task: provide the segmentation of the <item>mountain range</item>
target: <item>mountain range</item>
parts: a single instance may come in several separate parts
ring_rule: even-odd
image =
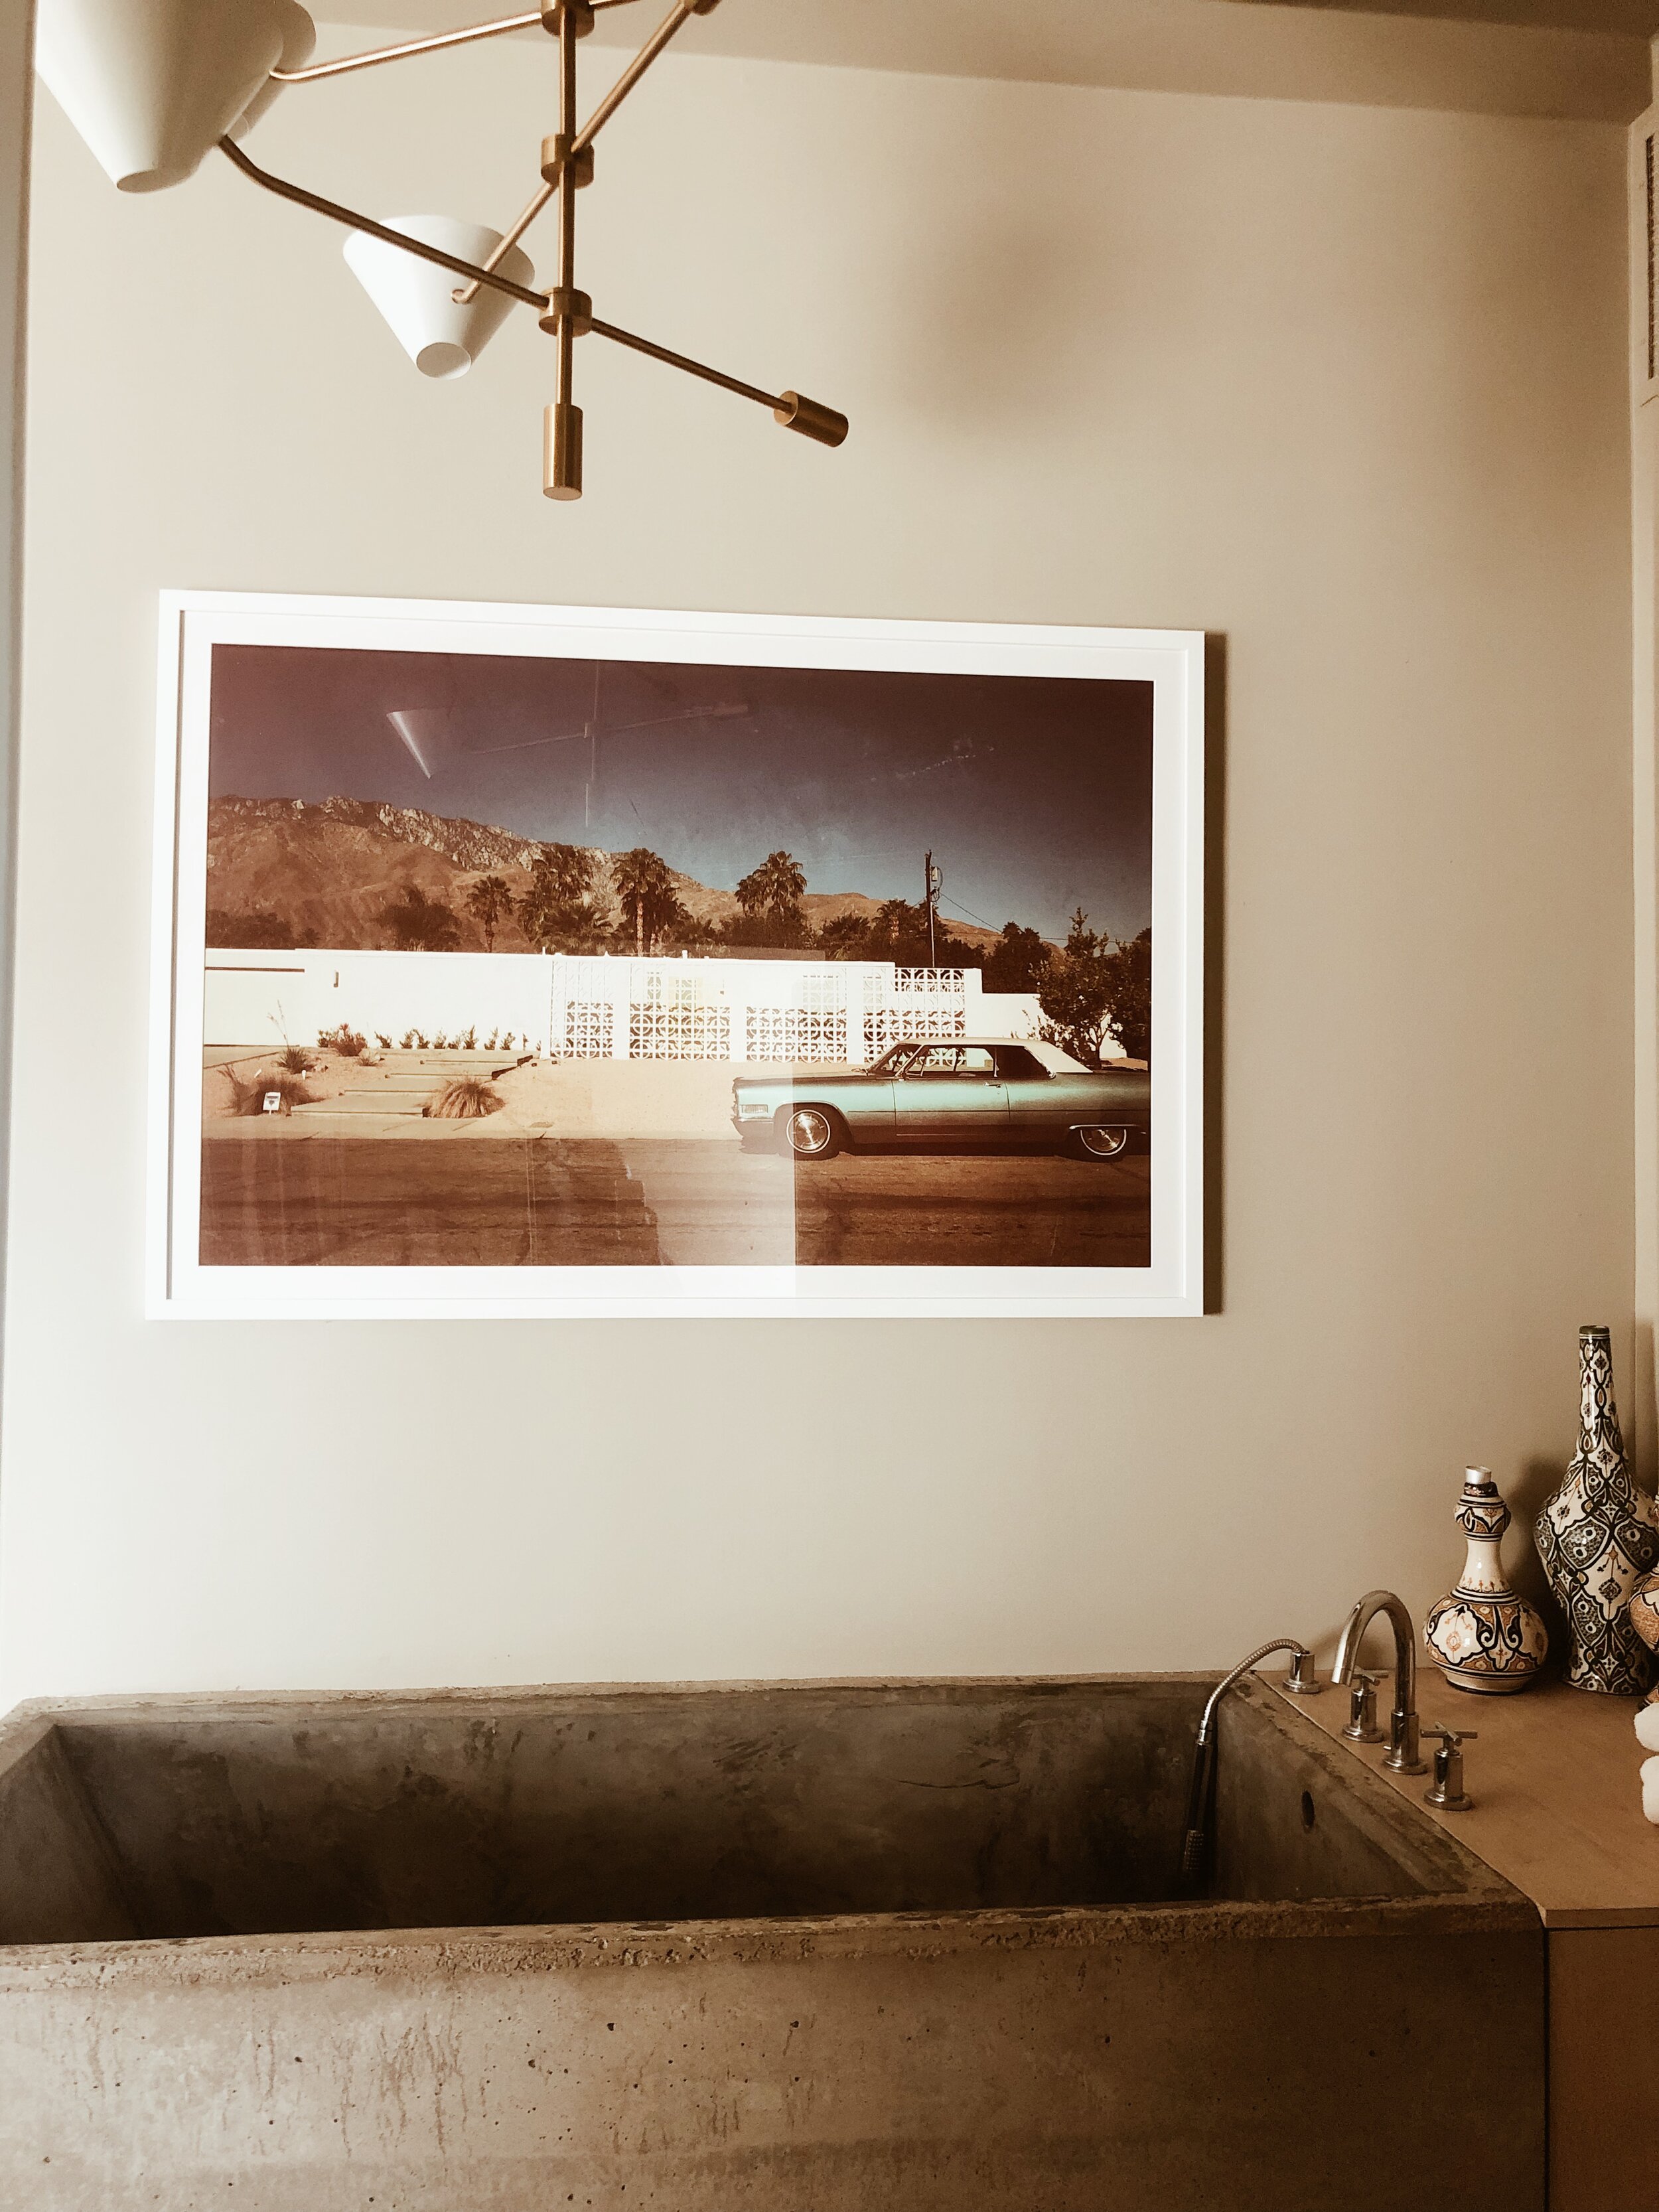
[[[483,931],[465,908],[471,884],[486,872],[501,877],[516,898],[529,887],[539,843],[500,827],[341,796],[316,801],[227,796],[209,801],[207,905],[211,915],[270,916],[287,925],[296,939],[339,950],[380,949],[387,944],[383,910],[411,886],[454,911],[461,929],[461,950],[483,951]],[[741,912],[736,895],[671,870],[677,895],[689,912],[708,924],[727,922]],[[884,902],[860,892],[808,893],[801,904],[815,927],[843,915],[874,915]],[[951,920],[952,936],[986,951],[996,941],[996,931]],[[510,918],[496,928],[495,950],[520,952],[532,949]],[[594,848],[600,883],[609,884],[611,854]]]

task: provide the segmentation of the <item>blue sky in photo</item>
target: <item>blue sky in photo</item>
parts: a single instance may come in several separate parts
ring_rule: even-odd
[[[787,848],[805,869],[808,890],[921,900],[926,850],[943,871],[942,915],[998,928],[1012,918],[1060,939],[1078,905],[1115,936],[1132,935],[1151,920],[1152,687],[1129,682],[545,659],[225,645],[215,648],[210,777],[211,795],[317,800],[338,794],[497,825],[526,837],[622,849],[643,844],[701,883],[727,890],[774,848]]]

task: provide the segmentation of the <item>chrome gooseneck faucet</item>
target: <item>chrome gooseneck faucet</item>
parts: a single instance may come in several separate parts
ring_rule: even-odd
[[[1218,1709],[1227,1692],[1265,1657],[1282,1650],[1291,1654],[1292,1662],[1286,1688],[1303,1697],[1319,1694],[1324,1686],[1318,1680],[1313,1652],[1295,1638],[1279,1638],[1262,1644],[1228,1673],[1218,1684],[1205,1705],[1197,1735],[1188,1817],[1180,1856],[1180,1873],[1182,1884],[1191,1887],[1202,1876],[1209,1840],[1210,1803],[1214,1786]]]
[[[1378,1612],[1386,1613],[1393,1630],[1395,1650],[1395,1686],[1389,1748],[1382,1762],[1391,1771],[1414,1776],[1427,1771],[1419,1747],[1419,1717],[1417,1706],[1414,1632],[1410,1614],[1401,1599],[1391,1592],[1376,1589],[1362,1596],[1354,1607],[1341,1633],[1331,1679],[1346,1686],[1353,1677],[1364,1632]]]

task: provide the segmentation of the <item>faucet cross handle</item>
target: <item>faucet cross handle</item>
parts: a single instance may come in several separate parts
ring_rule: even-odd
[[[1356,1668],[1351,1671],[1351,1709],[1349,1720],[1341,1733],[1352,1741],[1370,1744],[1380,1743],[1386,1740],[1376,1717],[1376,1685],[1385,1677],[1380,1672]]]
[[[1434,1753],[1432,1782],[1424,1794],[1425,1802],[1443,1812],[1459,1812],[1472,1809],[1474,1801],[1465,1791],[1462,1743],[1478,1739],[1478,1731],[1453,1729],[1425,1723],[1419,1733],[1438,1740],[1440,1747]]]

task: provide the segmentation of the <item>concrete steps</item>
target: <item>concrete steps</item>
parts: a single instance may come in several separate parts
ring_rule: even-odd
[[[472,1075],[472,1070],[447,1072],[424,1071],[388,1072],[366,1070],[357,1077],[354,1086],[378,1094],[409,1091],[426,1095],[460,1074]],[[489,1070],[476,1071],[482,1077],[489,1079]]]
[[[431,1085],[416,1091],[354,1091],[333,1097],[296,1105],[292,1109],[294,1117],[348,1116],[421,1116],[424,1106],[431,1094]]]
[[[490,1080],[526,1062],[534,1055],[431,1051],[384,1054],[378,1066],[361,1067],[354,1073],[351,1087],[338,1096],[294,1107],[295,1117],[376,1116],[420,1116],[426,1103],[444,1084],[467,1075]]]
[[[424,1073],[432,1078],[479,1073],[498,1076],[524,1064],[535,1056],[530,1053],[453,1050],[422,1052],[394,1050],[376,1055],[376,1065],[363,1070],[366,1075]]]

